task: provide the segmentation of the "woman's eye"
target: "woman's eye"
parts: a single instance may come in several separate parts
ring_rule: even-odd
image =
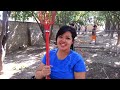
[[[62,38],[62,36],[59,36],[59,38]]]
[[[72,39],[70,38],[65,38],[68,39]]]

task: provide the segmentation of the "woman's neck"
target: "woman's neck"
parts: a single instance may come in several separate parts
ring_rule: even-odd
[[[63,60],[66,56],[67,58],[68,53],[69,55],[70,49],[65,51],[61,50],[58,49],[57,56],[60,60]]]

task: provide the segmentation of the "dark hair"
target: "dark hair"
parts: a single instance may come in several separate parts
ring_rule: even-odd
[[[74,23],[72,22],[70,22],[69,25],[74,26]]]
[[[74,23],[70,23],[69,25],[74,26]]]
[[[72,34],[72,38],[74,42],[74,38],[77,36],[76,31],[73,27],[65,25],[61,27],[60,28],[57,33],[56,36],[56,43],[57,41],[58,36],[59,36],[63,34],[68,31]],[[73,43],[71,46],[71,49],[73,49]]]
[[[97,27],[97,25],[92,26],[95,27]]]

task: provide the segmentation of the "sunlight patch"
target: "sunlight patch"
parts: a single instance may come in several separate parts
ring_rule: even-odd
[[[15,73],[18,73],[22,71],[26,68],[27,68],[36,63],[36,61],[34,60],[30,60],[32,61],[25,61],[21,63],[13,63],[3,64],[4,68],[3,69],[4,74],[2,75],[0,75],[0,79],[8,79],[12,77]],[[33,59],[33,58],[32,57],[32,59]]]
[[[94,57],[99,56],[97,54],[93,54],[92,57]]]
[[[120,62],[115,62],[114,61],[115,65],[120,65]]]
[[[86,62],[91,63],[92,63],[92,61],[88,59],[87,58]]]

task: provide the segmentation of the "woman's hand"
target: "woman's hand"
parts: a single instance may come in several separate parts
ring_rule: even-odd
[[[42,79],[51,74],[51,65],[46,65],[42,63],[41,62],[35,73],[35,78],[38,79]]]
[[[43,65],[42,71],[41,71],[43,76],[45,77],[51,74],[51,66],[45,65],[44,67]]]

